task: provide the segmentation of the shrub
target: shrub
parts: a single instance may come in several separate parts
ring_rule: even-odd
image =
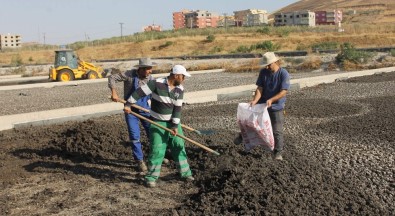
[[[210,43],[214,41],[215,40],[215,36],[213,35],[208,35],[206,38],[206,42],[210,42]]]
[[[262,29],[258,29],[257,32],[260,33],[264,34],[269,35],[271,30],[269,30],[271,29],[267,26],[263,27]]]
[[[336,61],[339,63],[343,63],[346,61],[352,62],[356,64],[360,63],[364,63],[368,61],[371,57],[372,59],[372,54],[362,51],[360,51],[356,50],[352,44],[348,43],[345,43],[341,45],[341,51],[336,57]]]
[[[311,49],[314,51],[321,50],[333,50],[338,48],[339,44],[336,42],[320,42],[322,43],[318,43],[311,45]]]
[[[363,68],[357,63],[347,60],[345,60],[342,65],[344,70],[347,71],[358,70]]]
[[[277,33],[279,37],[288,37],[292,30],[290,29],[292,28],[286,27],[282,27],[278,28],[278,29]]]
[[[211,49],[213,50],[210,50],[210,53],[217,53],[222,51],[224,49],[222,47],[216,46]]]
[[[272,43],[271,41],[264,41],[264,42],[256,44],[254,47],[256,49],[262,50],[265,51],[275,51],[279,49],[280,47],[280,45]],[[253,49],[251,46],[251,50]]]
[[[236,50],[236,52],[241,53],[249,53],[251,51],[250,48],[244,45],[239,46]]]
[[[310,71],[311,70],[316,70],[320,68],[321,68],[322,62],[321,58],[317,57],[313,57],[306,60],[302,63],[301,64],[298,68],[300,70]]]
[[[394,57],[395,57],[395,49],[391,49],[390,51],[390,55]]]
[[[335,71],[337,69],[337,65],[335,63],[331,62],[330,62],[327,67],[327,71]]]
[[[173,43],[172,41],[166,41],[165,44],[160,45],[158,48],[161,49],[168,47],[174,44]]]

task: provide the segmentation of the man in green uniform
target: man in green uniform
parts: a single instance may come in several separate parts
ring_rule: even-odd
[[[131,111],[131,104],[134,104],[140,98],[152,94],[151,103],[151,119],[158,124],[167,128],[171,129],[171,133],[153,124],[150,127],[150,135],[151,149],[148,161],[148,172],[146,176],[145,175],[147,186],[152,187],[156,187],[156,180],[160,177],[161,166],[163,161],[167,146],[170,148],[174,161],[176,162],[182,178],[188,181],[193,181],[192,173],[189,166],[185,149],[184,140],[175,135],[178,134],[183,135],[183,133],[180,121],[184,92],[182,84],[186,76],[189,77],[191,76],[182,65],[175,65],[170,73],[168,77],[151,80],[145,85],[140,87],[131,95],[127,101],[124,111],[130,113]]]

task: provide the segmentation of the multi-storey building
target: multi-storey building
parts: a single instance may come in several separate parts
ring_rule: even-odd
[[[268,24],[268,14],[266,10],[252,9],[246,9],[248,10],[234,11],[235,23],[236,26],[254,26],[259,25]]]
[[[195,11],[190,11],[189,13],[185,13],[185,27],[188,28],[202,28],[213,27],[217,27],[217,23],[219,19],[219,16],[215,13],[203,10],[199,10]]]
[[[316,25],[338,25],[342,20],[342,11],[340,10],[335,10],[331,11],[316,11],[315,14]]]
[[[184,28],[186,27],[185,24],[185,13],[189,13],[191,11],[187,10],[184,10],[180,12],[173,12],[173,28],[176,29]]]
[[[21,35],[13,34],[1,34],[0,37],[0,49],[7,48],[16,48],[21,47],[21,42],[22,38]]]
[[[185,28],[202,28],[213,27],[217,27],[217,23],[219,19],[219,16],[215,13],[207,11],[202,10],[192,11],[185,10],[181,12],[174,12],[173,15],[173,25],[174,29]]]
[[[235,16],[220,16],[218,21],[217,23],[217,27],[234,27],[236,23],[234,17]]]
[[[308,11],[300,11],[275,13],[274,16],[275,17],[274,24],[276,26],[283,26],[300,25],[311,26],[315,26],[315,13],[307,10]]]
[[[152,24],[154,25],[145,26],[143,29],[144,32],[155,31],[161,32],[159,31],[161,31],[161,27],[160,25],[156,25]]]

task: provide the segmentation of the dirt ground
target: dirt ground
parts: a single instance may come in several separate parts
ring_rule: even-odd
[[[216,134],[202,135],[186,132],[187,136],[221,153],[216,156],[187,143],[187,153],[196,181],[192,183],[180,181],[173,162],[163,166],[158,188],[148,188],[144,186],[142,178],[131,158],[126,129],[122,115],[115,115],[78,122],[69,122],[59,125],[25,128],[0,132],[0,211],[2,215],[392,215],[395,210],[394,153],[395,98],[394,94],[395,72],[344,81],[291,92],[287,101],[285,133],[286,147],[283,161],[273,161],[270,153],[258,148],[249,153],[244,152],[242,145],[233,145],[233,140],[237,127],[235,119],[238,102],[247,102],[246,97],[239,100],[185,106],[183,113],[183,123],[199,129],[212,129]],[[145,153],[149,150],[145,143]]]

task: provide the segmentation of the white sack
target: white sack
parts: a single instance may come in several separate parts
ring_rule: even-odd
[[[274,147],[274,140],[272,128],[270,118],[268,113],[266,104],[257,104],[251,107],[249,103],[239,103],[237,111],[237,121],[241,131],[244,146],[246,151],[250,151],[256,146],[261,146],[267,150],[273,151]]]

